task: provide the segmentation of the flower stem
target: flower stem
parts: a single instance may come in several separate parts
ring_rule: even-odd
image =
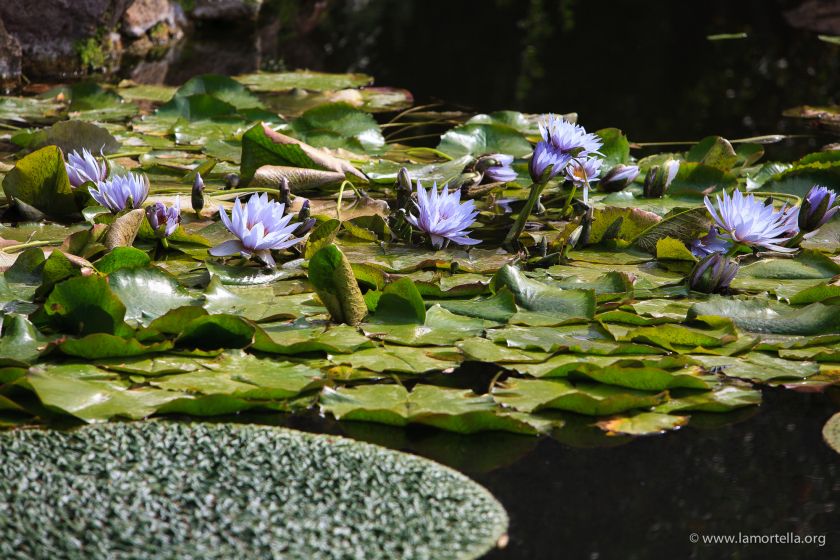
[[[39,241],[32,241],[16,245],[12,245],[4,247],[0,251],[4,252],[8,254],[20,251],[26,249],[34,247],[39,247],[58,244],[56,241],[51,241],[41,240]]]
[[[540,183],[533,183],[530,188],[530,192],[529,196],[511,228],[504,239],[503,245],[508,248],[512,248],[518,239],[524,229],[527,220],[539,199],[542,192],[546,186],[546,182]]]

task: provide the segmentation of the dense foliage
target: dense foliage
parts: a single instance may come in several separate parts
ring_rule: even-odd
[[[725,412],[760,403],[759,383],[817,390],[835,383],[840,356],[839,272],[840,222],[833,218],[805,230],[800,202],[817,185],[840,189],[840,151],[816,152],[794,162],[761,162],[765,138],[738,142],[710,136],[684,151],[633,157],[634,145],[617,128],[588,133],[586,150],[566,147],[541,126],[539,116],[507,111],[476,115],[413,106],[408,91],[369,87],[369,76],[300,73],[197,77],[180,87],[78,84],[51,90],[35,97],[0,98],[0,116],[15,148],[1,160],[7,212],[0,230],[0,301],[3,325],[0,347],[0,413],[8,426],[68,417],[89,421],[178,413],[201,416],[251,409],[286,411],[322,410],[338,419],[425,425],[465,433],[494,429],[537,435],[584,424],[611,434],[646,434],[681,427],[693,412]],[[464,362],[486,363],[480,387],[458,377]],[[89,149],[86,173],[67,173],[65,159]],[[713,206],[740,196],[736,212]],[[743,218],[767,228],[744,230]],[[415,145],[432,137],[436,147]]]

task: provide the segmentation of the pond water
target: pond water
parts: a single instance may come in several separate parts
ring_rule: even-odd
[[[791,27],[782,13],[797,2],[753,0],[672,1],[588,0],[531,1],[495,0],[476,4],[436,0],[385,0],[376,2],[349,2],[318,14],[299,14],[297,29],[290,29],[268,13],[256,27],[231,28],[229,24],[202,26],[167,56],[164,80],[176,86],[195,75],[208,72],[235,74],[261,69],[305,68],[335,72],[361,71],[376,77],[378,84],[409,89],[419,104],[441,102],[470,111],[577,112],[588,130],[617,126],[636,142],[695,141],[712,133],[729,138],[809,132],[780,113],[796,105],[840,103],[840,48],[819,40],[815,32]],[[796,157],[825,143],[812,138],[770,146],[768,157]],[[746,32],[747,38],[711,41],[707,36]],[[127,66],[123,74],[129,76],[138,69]]]
[[[200,73],[238,74],[255,70],[305,67],[332,72],[362,71],[377,77],[377,83],[410,89],[418,103],[439,103],[469,111],[512,109],[530,112],[578,112],[586,128],[620,127],[636,142],[690,141],[715,133],[731,138],[768,134],[806,134],[768,148],[768,159],[793,158],[826,142],[780,114],[789,106],[840,102],[840,48],[818,40],[815,33],[791,28],[780,13],[789,2],[743,1],[530,1],[500,0],[482,3],[394,0],[378,2],[354,2],[316,18],[302,31],[288,31],[268,18],[253,29],[203,26],[160,60],[124,67],[123,77],[157,76],[174,85]],[[278,422],[301,429],[340,434],[428,456],[463,471],[488,488],[506,506],[511,518],[509,546],[488,556],[493,559],[548,558],[622,559],[673,558],[837,558],[839,553],[840,458],[820,439],[821,426],[840,406],[840,392],[806,393],[765,389],[763,405],[736,414],[693,417],[690,425],[672,434],[634,439],[572,432],[541,438],[492,433],[464,436],[421,428],[407,430],[304,416],[237,416],[238,421]],[[790,532],[825,538],[825,545],[763,544],[742,545],[692,544],[689,535],[784,535]],[[746,39],[709,41],[707,35],[746,32]],[[485,385],[494,372],[478,372]]]

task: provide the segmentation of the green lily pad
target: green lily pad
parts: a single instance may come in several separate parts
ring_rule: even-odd
[[[575,385],[562,379],[552,380],[509,379],[503,387],[494,389],[493,394],[494,399],[501,404],[525,412],[531,412],[548,409],[556,409],[596,416],[614,414],[628,410],[653,407],[662,403],[668,399],[667,393],[651,393],[604,385],[579,383]]]

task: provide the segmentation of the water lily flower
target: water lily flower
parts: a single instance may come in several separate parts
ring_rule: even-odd
[[[748,246],[783,252],[790,252],[796,250],[782,245],[796,235],[795,224],[790,221],[794,213],[786,206],[776,211],[772,204],[765,205],[751,194],[745,196],[737,189],[731,197],[726,193],[716,196],[716,208],[707,195],[704,201],[705,205],[719,229],[723,238]]]
[[[490,154],[479,159],[476,165],[476,169],[483,172],[483,178],[493,182],[509,182],[516,179],[517,174],[511,166],[514,160],[513,156],[505,154]]]
[[[599,189],[606,192],[617,192],[623,190],[637,178],[640,172],[639,167],[635,165],[630,165],[618,164],[609,171],[601,180],[599,185]]]
[[[97,183],[106,179],[108,174],[108,168],[104,160],[100,163],[88,150],[83,148],[81,155],[76,151],[71,152],[68,156],[68,161],[65,163],[66,171],[72,187],[77,188],[87,182]]]
[[[478,213],[472,200],[460,203],[461,189],[456,189],[450,194],[445,184],[439,194],[436,182],[428,192],[417,181],[417,196],[418,200],[416,205],[417,215],[407,214],[406,219],[412,226],[429,235],[433,246],[438,249],[451,242],[461,245],[476,245],[481,241],[468,238],[468,227],[473,224]]]
[[[840,206],[836,205],[837,199],[837,195],[834,191],[823,186],[814,185],[808,192],[802,202],[797,215],[797,222],[799,230],[804,233],[806,238],[813,236],[819,228],[831,219],[837,212]]]
[[[167,238],[174,233],[181,221],[180,206],[180,196],[176,196],[175,204],[167,208],[162,202],[156,202],[146,207],[145,211],[147,219],[152,229],[159,238]]]
[[[597,154],[603,143],[599,136],[593,133],[587,133],[583,126],[569,122],[550,113],[539,126],[542,137],[550,141],[554,148],[562,153],[566,153],[575,156],[584,156],[592,154]]]
[[[716,252],[708,255],[696,264],[689,275],[688,282],[690,289],[696,291],[706,293],[717,293],[727,290],[738,271],[739,265],[733,260],[721,253]]]
[[[218,208],[223,225],[239,239],[226,241],[209,250],[212,256],[228,256],[239,254],[248,258],[255,256],[268,266],[275,266],[275,261],[271,254],[271,250],[281,250],[292,246],[300,242],[301,238],[292,235],[300,224],[291,222],[293,214],[285,214],[285,205],[269,199],[266,192],[259,195],[252,195],[246,204],[242,204],[239,198],[235,200],[234,207],[229,218],[223,207]]]
[[[732,243],[720,237],[718,229],[714,226],[710,226],[709,231],[706,235],[693,241],[690,246],[690,250],[695,257],[701,258],[714,253],[726,253],[731,248]]]
[[[95,201],[115,214],[123,210],[141,208],[149,193],[149,181],[146,176],[129,172],[124,175],[118,175],[99,182],[95,187],[89,187],[89,192]]]
[[[536,184],[543,184],[563,172],[566,166],[573,157],[569,154],[563,153],[553,147],[549,141],[545,140],[541,140],[536,145],[529,163],[529,171],[532,181]]]
[[[583,200],[584,204],[588,204],[588,197],[589,187],[591,183],[598,181],[598,177],[603,160],[596,157],[586,157],[583,159],[577,158],[571,161],[567,168],[566,173],[568,180],[574,183],[575,185],[584,189]]]

